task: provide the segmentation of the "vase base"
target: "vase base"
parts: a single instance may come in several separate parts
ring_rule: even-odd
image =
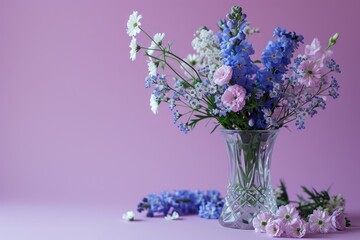
[[[229,187],[228,195],[225,199],[224,205],[219,221],[222,226],[231,228],[242,229],[253,229],[252,219],[259,213],[262,212],[269,212],[273,214],[277,211],[275,198],[273,194],[272,188],[268,188],[267,190],[263,191],[259,191],[259,189],[244,190],[236,189]]]
[[[219,218],[219,223],[224,227],[236,229],[246,230],[250,230],[254,229],[252,225],[253,224],[245,223],[241,222],[243,221],[235,222],[224,222],[224,220]]]

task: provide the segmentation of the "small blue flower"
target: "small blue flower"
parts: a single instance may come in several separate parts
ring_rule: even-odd
[[[177,121],[181,116],[181,115],[178,111],[177,109],[174,113],[173,111],[173,119],[174,125]]]
[[[180,131],[185,133],[186,134],[190,131],[189,126],[188,128],[187,124],[183,123],[180,123],[178,126],[178,127]]]
[[[217,203],[221,198],[220,199],[221,193],[219,191],[215,190],[207,190],[206,195],[206,199],[207,201]]]
[[[211,202],[207,202],[207,204],[204,200],[203,202],[200,206],[199,211],[199,215],[201,218],[212,219],[217,219],[220,217],[222,209],[222,207],[221,205],[220,207],[218,203]]]
[[[332,59],[326,62],[326,66],[332,71],[334,71],[340,73],[341,73],[340,67],[338,63],[337,65],[334,59]]]
[[[157,81],[158,75],[150,75],[146,77],[145,80],[145,86],[146,88],[150,88],[152,85],[157,83]]]
[[[329,91],[329,95],[335,99],[339,96],[339,90],[340,86],[337,81],[335,77],[332,76],[331,78],[331,82]]]

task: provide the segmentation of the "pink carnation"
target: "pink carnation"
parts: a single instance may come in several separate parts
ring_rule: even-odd
[[[221,86],[228,83],[232,77],[233,69],[229,66],[224,65],[215,71],[214,76],[214,81],[216,84]]]
[[[343,212],[337,210],[335,211],[334,211],[331,217],[331,224],[334,229],[340,231],[345,230],[346,226],[346,220]]]
[[[259,213],[253,220],[253,226],[255,230],[255,232],[262,232],[262,233],[266,232],[266,227],[268,222],[271,217],[272,219],[272,214],[267,212],[261,212],[263,213]]]
[[[287,237],[296,238],[301,238],[305,236],[307,227],[307,223],[299,218],[292,224],[291,225],[287,225],[285,230]]]
[[[278,220],[269,220],[269,221],[266,227],[266,233],[268,236],[275,237],[279,237],[283,234],[284,230],[284,226],[281,220],[277,219]]]
[[[331,221],[330,217],[327,212],[328,211],[314,210],[312,214],[309,217],[309,228],[311,232],[316,232],[325,233],[329,232],[331,225]]]
[[[233,85],[233,86],[228,87],[224,93],[221,98],[221,100],[224,106],[230,108],[233,112],[237,112],[241,110],[245,105],[246,90],[241,86],[237,85]]]
[[[278,208],[277,217],[286,225],[290,225],[298,221],[299,217],[299,214],[295,207],[290,204],[289,204],[285,206],[280,206],[279,210]]]

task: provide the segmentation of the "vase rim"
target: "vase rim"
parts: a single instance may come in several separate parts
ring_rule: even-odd
[[[253,133],[276,133],[280,131],[280,129],[275,129],[259,130],[237,130],[227,129],[221,128],[221,130],[220,131],[224,133],[246,133],[244,132]]]

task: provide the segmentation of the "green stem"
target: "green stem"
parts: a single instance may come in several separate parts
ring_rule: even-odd
[[[196,73],[198,79],[201,81],[201,78],[196,69],[188,63],[181,58],[174,54],[169,51],[167,53],[176,58],[187,65],[188,66]]]
[[[162,50],[163,50],[162,46],[155,41],[150,35],[139,26],[139,29],[143,32],[144,32],[145,35],[153,42]]]
[[[184,67],[182,68],[189,74],[192,79],[196,79],[195,78],[192,74],[192,73],[188,71],[190,70],[188,70]],[[182,65],[182,63],[176,58],[169,56],[168,57],[170,58],[176,61],[177,61],[178,65],[179,63],[181,67]]]

